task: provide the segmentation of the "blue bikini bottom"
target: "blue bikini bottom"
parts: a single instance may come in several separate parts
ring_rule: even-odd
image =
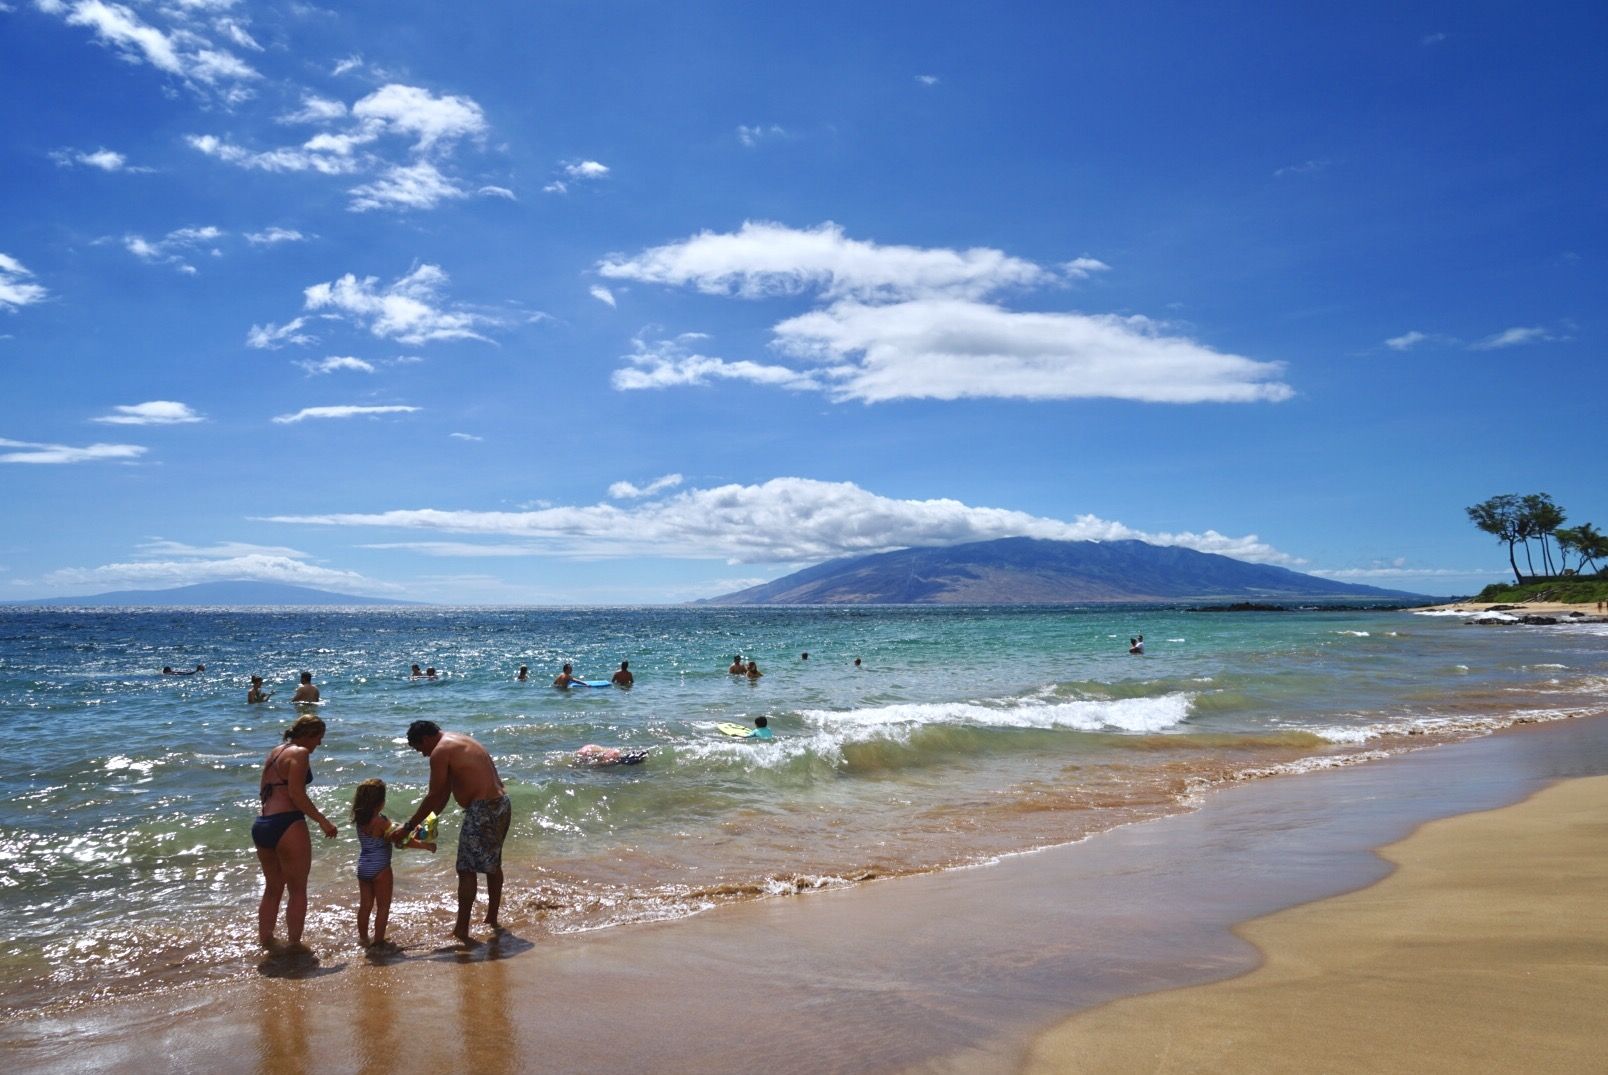
[[[261,815],[256,818],[252,826],[251,833],[252,841],[257,848],[264,850],[274,850],[289,826],[305,820],[305,814],[300,809],[267,815]]]

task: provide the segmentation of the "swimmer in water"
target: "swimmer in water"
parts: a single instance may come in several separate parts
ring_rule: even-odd
[[[263,677],[259,675],[252,675],[251,680],[251,685],[246,698],[247,703],[252,704],[267,702],[273,693],[262,690],[264,682]]]
[[[574,676],[572,664],[566,662],[562,667],[561,673],[553,681],[552,686],[563,689],[567,689],[573,684],[582,682],[578,677]]]
[[[303,671],[300,677],[300,684],[296,689],[292,697],[292,703],[318,703],[321,697],[319,690],[312,682],[312,673]]]
[[[733,675],[741,675],[745,674],[746,669],[740,654],[734,655],[732,663],[728,668],[728,674]]]
[[[524,682],[528,680],[528,665],[520,665],[516,677],[516,681]]]
[[[759,740],[774,740],[774,734],[768,726],[768,717],[760,716],[754,719],[755,729],[749,733],[748,738]]]
[[[628,661],[622,661],[620,667],[611,677],[611,681],[616,687],[629,688],[634,684],[634,675],[629,671]]]
[[[1129,654],[1142,655],[1144,651],[1143,635],[1141,634],[1134,638],[1130,638]]]

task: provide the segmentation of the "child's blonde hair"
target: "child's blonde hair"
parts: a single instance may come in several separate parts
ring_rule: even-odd
[[[370,823],[383,805],[386,797],[386,786],[383,780],[375,777],[362,782],[357,786],[352,803],[352,818],[355,825],[364,826]]]

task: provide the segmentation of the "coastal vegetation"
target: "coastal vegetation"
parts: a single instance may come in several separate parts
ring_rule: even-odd
[[[1517,585],[1583,577],[1590,573],[1601,574],[1601,564],[1608,559],[1608,538],[1589,522],[1565,529],[1566,511],[1546,493],[1524,494],[1500,494],[1464,510],[1477,529],[1496,537],[1506,545]],[[1522,547],[1529,573],[1521,572],[1517,563],[1517,550]],[[1532,540],[1539,546],[1542,571],[1537,573]],[[1569,567],[1570,555],[1577,557],[1575,567]],[[1553,557],[1553,547],[1557,550],[1556,562]]]
[[[1579,604],[1594,605],[1598,602],[1608,602],[1608,577],[1578,577],[1516,584],[1506,583],[1492,583],[1472,599],[1479,602],[1512,604],[1553,602],[1563,604]]]

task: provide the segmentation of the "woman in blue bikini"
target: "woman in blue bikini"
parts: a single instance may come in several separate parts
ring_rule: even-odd
[[[316,820],[327,839],[335,836],[338,830],[307,797],[306,788],[313,780],[309,756],[322,743],[326,730],[324,720],[314,715],[302,715],[284,734],[284,741],[267,756],[260,779],[261,812],[250,830],[265,879],[265,890],[259,906],[259,939],[262,945],[271,948],[282,895],[289,889],[286,917],[289,945],[300,946],[306,914],[307,883],[311,862],[311,842],[305,818]]]

